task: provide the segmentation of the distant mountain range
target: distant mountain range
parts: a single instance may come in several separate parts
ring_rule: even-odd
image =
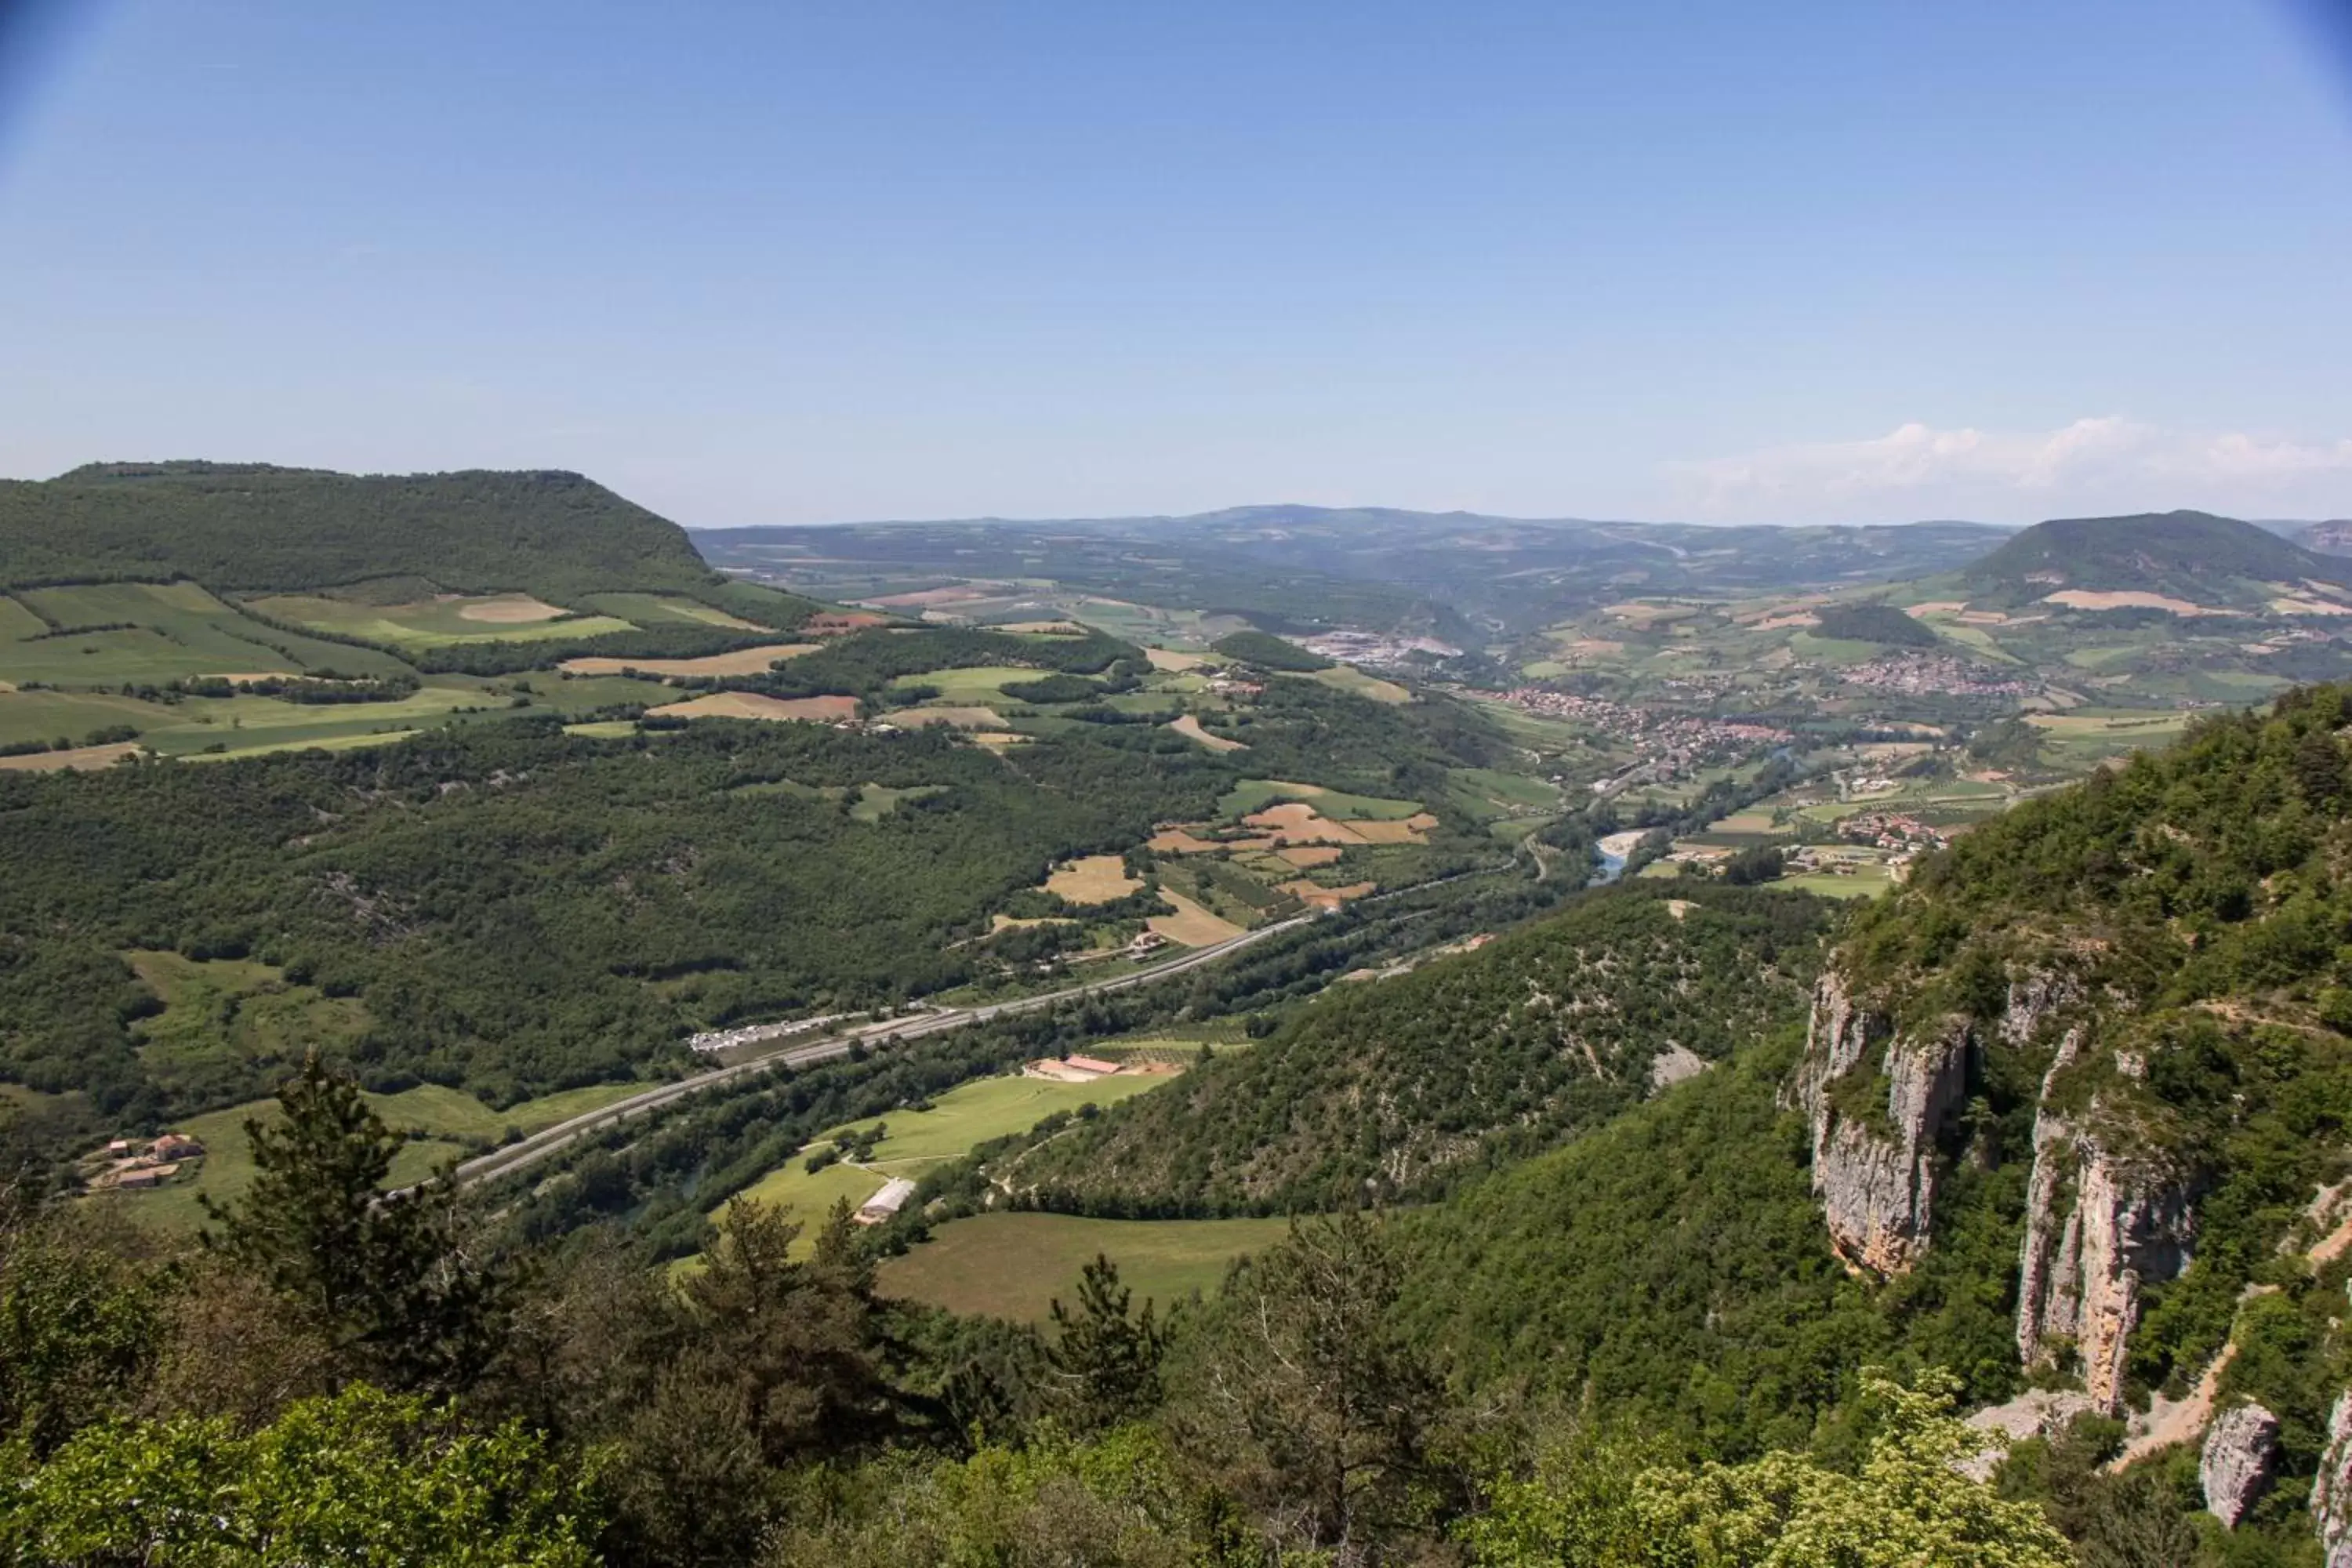
[[[1635,594],[1694,594],[1720,597],[1897,581],[1960,569],[2008,537],[2008,531],[1974,523],[1935,522],[1890,527],[1741,527],[1505,518],[1472,513],[1278,505],[1241,507],[1192,516],[881,523],[697,531],[693,539],[710,562],[840,597],[888,591],[928,581],[1050,582],[1137,603],[1241,613],[1276,629],[1307,629],[1339,623],[1433,633],[1453,641],[1533,630],[1580,607]]]

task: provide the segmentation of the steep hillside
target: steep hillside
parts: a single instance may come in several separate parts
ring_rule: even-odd
[[[2275,714],[2206,721],[2176,747],[1991,822],[1922,865],[1907,886],[1861,913],[1820,977],[1801,1053],[1758,1055],[1420,1217],[1419,1317],[1475,1379],[1538,1363],[1556,1387],[1583,1384],[1719,1441],[1796,1430],[1832,1403],[1864,1360],[1901,1355],[1953,1365],[1980,1401],[2006,1398],[2032,1381],[2056,1392],[2015,1414],[2024,1429],[2079,1414],[2127,1415],[2147,1456],[2204,1436],[2209,1414],[2260,1404],[2276,1422],[2275,1447],[2221,1456],[2278,1480],[2257,1521],[2298,1534],[2314,1476],[2352,1465],[2352,1404],[2336,1405],[2352,1370],[2337,1320],[2352,1261],[2352,959],[2351,688],[2292,693]],[[2152,1422],[2150,1399],[2188,1401],[2202,1378],[2210,1402]]]
[[[411,476],[359,476],[258,465],[175,462],[90,465],[47,481],[0,481],[0,585],[127,578],[191,577],[213,589],[243,592],[313,590],[383,578],[415,578],[451,592],[525,591],[562,600],[603,590],[678,589],[708,585],[714,578],[680,528],[574,473],[482,471]]]
[[[2026,529],[1967,569],[1970,582],[2021,598],[2040,598],[2069,589],[2098,593],[2136,593],[2171,596],[2203,605],[2231,605],[2249,598],[2243,584],[2352,582],[2352,564],[2306,550],[2251,523],[2189,510],[2134,516],[2054,520]]]
[[[1799,1017],[1826,907],[1797,895],[1643,884],[1593,895],[1540,924],[1403,976],[1339,985],[1271,1038],[1221,1057],[1171,1088],[1000,1163],[999,1172],[1045,1206],[1112,1215],[1295,1210],[1431,1197],[1471,1172],[1527,1155],[1639,1102],[1660,1082],[1703,1070],[1748,1040]]]

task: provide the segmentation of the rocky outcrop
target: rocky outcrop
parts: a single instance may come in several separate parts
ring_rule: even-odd
[[[2085,1034],[2079,1026],[2066,1032],[2044,1079],[2033,1132],[2034,1163],[2029,1179],[2016,1330],[2020,1357],[2028,1367],[2055,1363],[2062,1344],[2070,1344],[2078,1358],[2084,1391],[2111,1412],[2120,1405],[2129,1334],[2137,1322],[2141,1285],[2176,1278],[2191,1261],[2195,1183],[2151,1152],[2127,1158],[2116,1151],[2113,1131],[2103,1132],[2096,1100],[2080,1119],[2057,1109],[2055,1092],[2062,1078],[2079,1065]]]
[[[1897,1034],[1884,1014],[1856,999],[1842,973],[1832,967],[1818,984],[1796,1096],[1812,1122],[1812,1178],[1833,1247],[1850,1263],[1888,1277],[1907,1270],[1928,1245],[1936,1180],[1936,1140],[1964,1099],[1973,1039],[1966,1020],[1952,1018],[1929,1032]],[[1883,1118],[1874,1092],[1879,1078],[1885,1081]],[[1867,1099],[1857,1106],[1852,1097],[1857,1086]]]
[[[2001,1405],[1985,1407],[1966,1419],[1968,1427],[2000,1439],[1980,1451],[1953,1462],[1954,1470],[1979,1483],[1990,1481],[2010,1445],[2028,1438],[2056,1438],[2080,1415],[2102,1413],[2088,1396],[2071,1390],[2030,1390]]]
[[[2232,1529],[2271,1483],[2276,1460],[2280,1424],[2277,1417],[2261,1405],[2248,1404],[2223,1412],[2210,1426],[2200,1455],[2200,1478],[2207,1510]]]
[[[2323,1550],[2326,1568],[2352,1568],[2352,1390],[2348,1390],[2336,1400],[2330,1415],[2327,1442],[2322,1453],[2319,1470],[2313,1488],[2310,1505]]]

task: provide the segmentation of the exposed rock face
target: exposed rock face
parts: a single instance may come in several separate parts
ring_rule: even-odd
[[[1888,1277],[1907,1270],[1928,1245],[1934,1197],[1936,1139],[1964,1098],[1973,1038],[1966,1021],[1954,1017],[1924,1036],[1896,1035],[1884,1014],[1853,997],[1843,976],[1833,967],[1819,982],[1809,1029],[1808,1052],[1795,1088],[1813,1128],[1812,1180],[1834,1247],[1848,1261]],[[1885,1121],[1845,1114],[1834,1101],[1837,1082],[1871,1065],[1887,1083]]]
[[[2029,1438],[2057,1436],[2080,1415],[2102,1413],[2089,1396],[2069,1390],[2031,1390],[2001,1405],[1986,1407],[1967,1418],[1969,1428],[2005,1439],[1953,1464],[1954,1470],[1979,1483],[1990,1482],[2006,1453],[2008,1444]]]
[[[2312,1493],[2310,1505],[2325,1554],[2326,1568],[2352,1568],[2352,1389],[2339,1396],[2330,1415],[2328,1436]]]
[[[2270,1484],[2276,1458],[2279,1424],[2277,1417],[2260,1405],[2247,1404],[2224,1412],[2211,1424],[2200,1456],[2200,1477],[2207,1509],[2232,1529]]]
[[[2026,1365],[2052,1364],[2068,1346],[2079,1356],[2084,1394],[2103,1412],[2119,1409],[2129,1337],[2137,1321],[2142,1284],[2176,1278],[2189,1262],[2198,1184],[2137,1133],[2127,1105],[2137,1077],[2095,1042],[2097,1016],[2081,983],[2062,970],[2033,970],[2011,981],[1999,1016],[1984,1025],[1958,1014],[1898,1031],[1885,1003],[1861,994],[1835,963],[1817,984],[1805,1057],[1787,1093],[1809,1116],[1813,1136],[1812,1182],[1833,1247],[1848,1262],[1888,1277],[1907,1271],[1929,1246],[1939,1162],[1937,1142],[1964,1101],[1978,1051],[2054,1049],[2035,1121],[2016,1335]]]
[[[2021,1358],[2029,1367],[2054,1360],[2055,1342],[2071,1342],[2079,1356],[2084,1390],[2110,1412],[2119,1407],[2129,1334],[2137,1322],[2141,1283],[2175,1278],[2189,1265],[2195,1222],[2193,1183],[2154,1159],[2126,1160],[2108,1149],[2094,1125],[2096,1111],[2081,1122],[2052,1108],[2052,1089],[2082,1055],[2084,1029],[2069,1029],[2045,1078],[2034,1130],[2034,1164],[2029,1182],[2016,1331]]]

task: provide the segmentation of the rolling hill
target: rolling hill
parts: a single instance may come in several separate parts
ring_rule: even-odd
[[[2049,521],[2027,529],[1966,569],[1968,582],[2014,602],[2047,597],[2054,592],[2135,593],[2173,597],[2213,608],[2261,604],[2279,593],[2257,591],[2265,585],[2315,583],[2352,585],[2352,563],[2312,552],[2249,522],[2194,511]]]

